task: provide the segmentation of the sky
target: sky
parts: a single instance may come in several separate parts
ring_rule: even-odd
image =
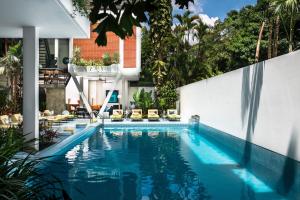
[[[246,5],[253,5],[255,4],[257,0],[194,0],[195,4],[190,4],[189,9],[189,10],[193,11],[194,14],[198,14],[202,19],[203,21],[209,25],[213,25],[214,21],[218,20],[219,19],[223,20],[226,16],[227,13],[233,9],[238,10]],[[183,11],[179,9],[175,6],[174,8],[173,6],[173,13],[175,14],[180,13],[184,12]]]

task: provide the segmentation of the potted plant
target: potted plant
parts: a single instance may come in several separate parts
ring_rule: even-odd
[[[55,130],[47,128],[46,128],[40,132],[40,137],[39,135],[40,141],[40,149],[42,149],[47,147],[55,143],[54,140],[56,138],[58,138],[58,132]]]

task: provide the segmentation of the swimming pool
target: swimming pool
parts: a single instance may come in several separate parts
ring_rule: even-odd
[[[299,183],[299,163],[294,162],[296,173],[292,174],[296,177],[286,192],[286,185],[282,176],[282,169],[275,168],[276,160],[279,167],[282,157],[278,155],[274,162],[267,164],[265,158],[269,156],[274,157],[273,153],[255,146],[250,151],[256,154],[246,161],[243,159],[245,146],[240,140],[236,139],[205,126],[201,124],[200,128],[193,129],[186,126],[164,127],[107,127],[103,130],[97,131],[88,138],[78,144],[69,147],[61,151],[61,155],[55,157],[55,162],[50,162],[46,170],[62,180],[64,187],[72,199],[98,199],[111,200],[124,199],[129,200],[140,199],[144,200],[153,199],[163,200],[172,199],[222,199],[226,200],[243,199],[298,199],[300,194],[297,188]]]

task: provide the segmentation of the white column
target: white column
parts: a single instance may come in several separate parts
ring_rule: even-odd
[[[39,105],[39,91],[38,78],[39,71],[38,73],[39,57],[39,38],[38,29],[35,27],[23,27],[23,87],[23,114],[24,118],[23,125],[23,133],[26,137],[27,140],[38,139],[39,137],[39,121],[38,117]],[[38,149],[38,142],[35,142],[34,148]]]
[[[123,69],[124,65],[124,40],[120,39],[119,42],[119,57],[120,61],[119,59],[120,63],[120,68]]]
[[[142,33],[141,28],[137,27],[136,28],[136,67],[138,72],[141,72],[141,43]]]
[[[83,93],[88,100],[89,94],[89,79],[83,77]]]
[[[58,39],[54,39],[54,57],[58,59],[56,60],[59,60],[59,40]]]
[[[129,96],[128,92],[129,94],[128,80],[125,80],[124,85],[124,96],[123,94],[124,98],[124,103],[126,108],[127,107],[128,109],[129,105]]]
[[[122,108],[125,112],[126,102],[125,101],[126,97],[125,84],[126,81],[123,77],[122,82],[122,90],[121,95],[122,93],[121,98],[121,102],[119,103],[122,103]]]
[[[70,60],[73,56],[73,38],[69,38],[69,58]]]

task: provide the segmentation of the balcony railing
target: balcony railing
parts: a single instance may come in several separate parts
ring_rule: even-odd
[[[102,76],[115,76],[118,74],[120,65],[118,64],[114,64],[107,66],[79,66],[72,64],[69,67],[69,72],[71,72],[75,74],[77,76],[97,77]]]
[[[61,86],[65,87],[70,79],[70,75],[67,71],[59,69],[60,68],[40,68],[39,71],[39,85],[43,87],[54,87]]]

